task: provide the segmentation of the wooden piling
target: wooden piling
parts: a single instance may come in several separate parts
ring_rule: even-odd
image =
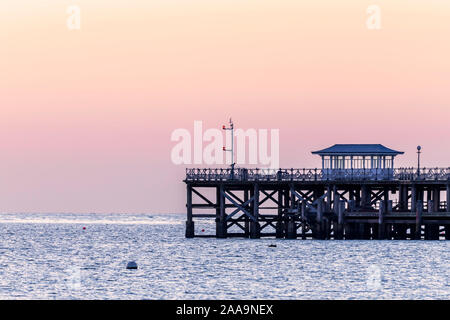
[[[446,211],[449,212],[450,212],[450,183],[446,185]]]
[[[361,203],[360,207],[362,208],[366,208],[370,207],[370,188],[366,185],[362,185],[361,188]]]
[[[422,217],[423,213],[423,202],[422,200],[418,200],[416,206],[416,218],[415,235],[415,239],[420,241],[421,237]]]
[[[283,206],[282,208],[283,200],[283,193],[282,189],[279,189],[278,192],[278,219],[276,223],[276,238],[284,238],[284,229],[285,229],[283,221]]]
[[[439,187],[434,187],[433,194],[433,212],[439,212],[440,210],[440,191],[441,191]]]
[[[289,239],[295,239],[297,238],[296,225],[294,220],[292,219],[291,218],[288,222],[287,227],[287,231],[286,238]]]
[[[339,205],[338,216],[338,220],[336,233],[335,238],[339,240],[342,240],[344,236],[344,232],[345,216],[345,202],[343,201],[341,201]]]
[[[418,199],[417,198],[417,189],[416,185],[412,185],[411,188],[411,212],[414,212],[414,214],[417,210],[417,203]]]
[[[304,240],[306,239],[306,235],[307,217],[307,205],[306,201],[302,201],[301,204],[301,214],[302,232],[302,239]]]
[[[399,185],[399,210],[402,211],[407,211],[408,209],[408,196],[407,194],[408,190],[407,186],[401,185]]]
[[[403,224],[395,224],[393,225],[394,235],[394,239],[397,240],[406,240],[407,238],[407,225]]]
[[[379,240],[383,240],[386,238],[385,229],[384,217],[385,213],[385,206],[384,201],[380,201],[379,205],[378,224],[378,238]]]
[[[188,238],[194,238],[195,234],[192,205],[192,187],[189,185],[187,185],[187,205],[186,203],[187,209],[187,217],[186,226],[185,237]]]
[[[324,205],[322,200],[320,199],[317,204],[316,224],[316,238],[319,239],[324,239],[325,237],[325,228],[323,216],[323,209]]]
[[[336,214],[338,211],[340,198],[337,190],[337,186],[335,184],[333,187],[333,210]]]
[[[433,238],[433,234],[435,231],[435,225],[429,224],[425,224],[424,227],[424,239],[427,240],[432,240]],[[432,213],[434,208],[434,201],[432,200],[428,200],[427,203],[427,209],[428,213]],[[429,189],[428,191],[428,199],[429,199],[432,192],[431,193]]]
[[[330,185],[327,185],[327,197],[326,195],[327,201],[327,209],[325,209],[329,212],[333,211],[332,210],[332,189]]]
[[[448,224],[444,226],[445,234],[445,240],[450,240],[450,224],[449,226]]]
[[[221,185],[217,188],[218,214],[218,217],[216,217],[216,237],[219,238],[226,238],[227,236],[226,220],[225,213],[225,205],[224,188],[223,184],[219,184]]]
[[[250,225],[250,238],[252,239],[256,239],[260,238],[260,224],[258,220],[259,216],[259,187],[258,183],[255,183],[254,186],[253,199],[254,197],[253,204],[253,217],[257,220],[255,221],[251,220]]]

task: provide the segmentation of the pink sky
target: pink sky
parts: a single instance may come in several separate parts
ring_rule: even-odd
[[[416,159],[415,146],[423,145],[423,166],[450,166],[450,19],[450,1],[426,0],[370,1],[359,0],[329,1],[267,0],[119,0],[115,1],[97,0],[4,0],[0,4],[0,212],[185,212],[184,166],[173,165],[169,154],[175,143],[170,141],[171,132],[178,128],[193,129],[193,120],[203,120],[205,128],[220,127],[231,114],[239,128],[280,129],[280,164],[284,167],[318,167],[321,163],[310,151],[338,143],[380,143],[406,152],[396,163],[402,166],[414,166]],[[81,30],[68,30],[66,7],[75,3],[81,7]],[[367,30],[367,6],[377,4],[381,9],[381,30]]]

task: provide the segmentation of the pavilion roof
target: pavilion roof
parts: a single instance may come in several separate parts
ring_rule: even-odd
[[[317,151],[313,151],[312,154],[325,155],[372,155],[376,156],[383,155],[390,155],[394,156],[405,153],[403,152],[394,150],[386,147],[380,144],[337,144],[325,149]]]

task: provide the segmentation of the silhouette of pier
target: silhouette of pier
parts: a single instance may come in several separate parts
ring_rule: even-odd
[[[211,169],[186,169],[187,204],[186,238],[215,237],[219,238],[240,237],[256,239],[263,237],[314,239],[356,239],[429,240],[450,239],[450,168],[394,168],[394,157],[403,153],[378,145],[337,145],[314,153],[322,157],[322,169],[259,169],[241,168]],[[196,231],[195,222],[200,219],[214,220],[215,230],[208,235]]]

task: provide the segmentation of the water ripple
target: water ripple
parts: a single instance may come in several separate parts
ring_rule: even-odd
[[[184,239],[184,215],[70,214],[0,214],[0,299],[7,299],[450,299],[449,275],[450,241],[327,241],[266,239],[262,240],[234,239]],[[126,270],[125,265],[133,259],[139,266],[138,270]],[[268,248],[273,242],[277,248]]]

